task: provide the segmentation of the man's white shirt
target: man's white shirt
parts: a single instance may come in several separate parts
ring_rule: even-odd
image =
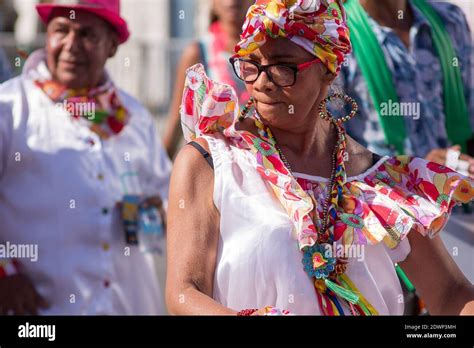
[[[37,69],[45,69],[44,50],[32,54],[26,63],[22,75],[0,86],[0,243],[38,245],[38,258],[36,262],[25,259],[19,259],[25,273],[30,277],[38,292],[53,305],[41,314],[164,314],[164,304],[157,277],[153,255],[140,252],[139,247],[127,245],[116,203],[121,200],[124,192],[121,176],[131,170],[137,174],[143,193],[148,196],[158,195],[167,201],[171,164],[158,137],[154,121],[148,111],[136,100],[119,89],[119,97],[130,114],[130,121],[121,132],[107,140],[102,140],[85,125],[74,120],[66,111],[55,104],[33,82]]]

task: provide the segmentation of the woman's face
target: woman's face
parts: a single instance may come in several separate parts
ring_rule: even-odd
[[[317,117],[317,107],[322,99],[327,95],[328,88],[334,77],[321,63],[317,62],[297,73],[295,85],[288,87],[280,87],[271,82],[266,73],[262,72],[255,82],[246,84],[246,88],[254,99],[254,104],[259,114],[268,125],[284,129],[294,129],[304,127],[311,118]],[[252,60],[263,65],[279,63],[291,63],[296,65],[315,60],[314,56],[289,40],[284,38],[271,39],[269,38],[264,45],[250,55],[243,58]]]
[[[213,0],[213,10],[218,17],[220,21],[238,25],[240,28],[245,20],[245,16],[249,7],[256,2],[253,0]]]

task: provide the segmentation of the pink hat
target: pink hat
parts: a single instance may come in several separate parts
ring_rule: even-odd
[[[126,21],[120,16],[120,0],[53,0],[53,3],[47,4],[39,4],[35,6],[42,21],[46,24],[50,21],[53,10],[57,8],[76,9],[80,9],[94,14],[100,17],[109,23],[118,33],[120,43],[124,43],[130,35]]]

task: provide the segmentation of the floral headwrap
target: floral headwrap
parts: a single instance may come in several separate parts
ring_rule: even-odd
[[[255,4],[249,8],[241,37],[241,41],[236,45],[235,50],[237,56],[245,56],[253,52],[265,43],[267,36],[273,38],[281,37],[286,38],[303,48],[320,59],[330,72],[337,74],[346,54],[351,53],[351,45],[349,37],[349,31],[346,21],[346,14],[340,0],[257,0]]]

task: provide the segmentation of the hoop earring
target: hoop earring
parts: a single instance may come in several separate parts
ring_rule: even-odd
[[[355,100],[349,96],[344,94],[336,93],[326,98],[320,103],[318,112],[320,117],[325,120],[333,123],[339,125],[349,120],[354,117],[358,110],[358,106]],[[345,102],[349,103],[352,109],[349,114],[341,118],[336,118],[331,114],[327,108],[327,103],[335,99],[341,99]]]
[[[239,123],[240,122],[243,122],[247,116],[248,113],[254,102],[253,96],[252,98],[251,96],[242,110],[238,118]]]

